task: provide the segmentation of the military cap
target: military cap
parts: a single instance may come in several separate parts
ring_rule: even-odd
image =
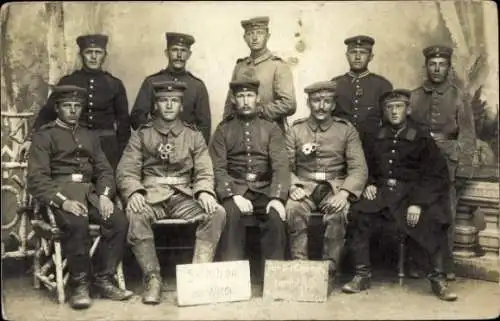
[[[87,90],[84,88],[73,85],[59,85],[54,87],[52,91],[51,96],[53,96],[56,101],[76,101],[74,100],[84,101],[86,100]]]
[[[108,36],[100,34],[90,34],[88,35],[84,35],[77,37],[76,41],[81,50],[83,50],[86,48],[93,47],[97,47],[105,49],[108,41]]]
[[[164,96],[168,93],[169,93],[169,95],[175,94],[173,95],[183,96],[185,89],[186,91],[187,85],[185,82],[173,81],[164,81],[162,82],[155,82],[152,84],[155,97]]]
[[[262,17],[254,17],[246,20],[242,20],[241,22],[241,26],[246,30],[253,28],[268,28],[269,22],[269,17],[265,16],[260,16]]]
[[[411,91],[406,89],[395,89],[393,90],[385,93],[380,97],[380,101],[381,105],[384,105],[391,102],[397,101],[401,101],[409,103],[410,98],[411,94]]]
[[[322,90],[328,91],[335,92],[336,88],[336,84],[337,85],[335,81],[320,81],[322,82],[317,82],[310,85],[304,88],[304,92],[308,94],[311,94],[320,91],[324,91]]]
[[[167,48],[168,46],[177,45],[181,45],[189,47],[196,42],[193,36],[188,34],[179,33],[173,32],[167,32],[165,35],[167,44]]]
[[[372,37],[364,35],[359,35],[351,37],[350,37],[344,40],[344,42],[348,47],[349,48],[353,47],[357,47],[369,49],[371,50],[375,42],[375,41]]]
[[[450,47],[442,45],[433,45],[423,49],[423,54],[425,57],[427,59],[435,57],[443,57],[449,59],[451,58],[453,51],[454,50]]]
[[[233,93],[238,91],[247,90],[253,91],[257,93],[260,83],[260,81],[254,78],[246,77],[241,77],[230,82],[230,89],[231,89]]]

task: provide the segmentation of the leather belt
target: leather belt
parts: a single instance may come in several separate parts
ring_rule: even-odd
[[[228,174],[233,178],[238,179],[242,179],[248,182],[268,182],[271,178],[271,174],[269,173],[263,173],[259,174],[255,173],[244,173],[236,171],[228,171]]]
[[[158,176],[153,176],[155,177],[147,177],[144,179],[144,183],[162,184],[173,185],[182,185],[191,183],[191,177],[189,176],[166,176],[162,177]]]
[[[430,132],[431,137],[432,137],[437,140],[456,140],[458,135],[456,133],[454,134],[450,134],[435,132]]]
[[[338,178],[343,175],[341,171],[326,172],[322,171],[318,172],[310,172],[302,169],[298,169],[297,172],[297,176],[301,178],[304,178],[312,180],[321,181],[332,180]]]
[[[72,182],[87,183],[91,182],[91,177],[80,173],[75,173],[77,174],[65,174],[57,175],[57,174],[53,176],[54,181],[61,182]]]
[[[113,129],[93,129],[92,131],[97,135],[100,137],[107,136],[116,136],[116,131]]]

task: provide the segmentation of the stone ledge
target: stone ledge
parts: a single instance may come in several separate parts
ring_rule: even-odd
[[[455,266],[456,274],[461,277],[465,277],[475,279],[499,283],[500,286],[500,259],[477,257],[473,257],[469,258],[463,257],[455,257]]]

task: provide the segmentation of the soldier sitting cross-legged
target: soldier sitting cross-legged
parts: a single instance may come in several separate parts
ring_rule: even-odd
[[[153,114],[153,120],[141,126],[131,137],[117,168],[117,185],[127,203],[126,211],[130,224],[128,234],[128,241],[132,246],[132,250],[145,277],[145,290],[142,301],[146,304],[156,304],[160,302],[161,284],[160,267],[155,248],[152,226],[156,220],[171,218],[183,219],[192,221],[199,220],[197,228],[193,263],[201,263],[212,262],[221,232],[225,224],[226,215],[223,207],[215,200],[213,169],[206,142],[201,132],[191,125],[180,120],[180,116],[183,106],[183,95],[187,85],[181,82],[166,81],[153,84],[155,103]]]
[[[122,257],[128,224],[125,215],[111,201],[115,194],[115,185],[112,168],[101,148],[99,137],[88,129],[77,124],[84,105],[87,93],[85,89],[70,85],[56,86],[51,96],[55,103],[57,119],[41,127],[33,136],[33,142],[30,147],[30,158],[28,162],[28,191],[39,201],[53,210],[56,222],[62,233],[61,241],[64,255],[66,256],[73,290],[70,299],[71,306],[76,309],[89,307],[91,303],[89,295],[89,275],[90,261],[89,252],[90,248],[89,221],[100,225],[102,237],[93,259],[94,286],[102,296],[115,300],[126,300],[132,296],[132,292],[119,289],[111,280]],[[92,183],[92,178],[96,178],[96,183]]]

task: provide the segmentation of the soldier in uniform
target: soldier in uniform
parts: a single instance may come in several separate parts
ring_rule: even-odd
[[[94,285],[102,296],[115,300],[124,300],[130,298],[133,293],[117,288],[111,280],[122,257],[128,224],[125,215],[112,202],[115,191],[113,171],[100,146],[100,141],[92,131],[78,125],[78,120],[83,109],[87,93],[84,88],[70,85],[62,85],[54,88],[53,97],[57,119],[42,126],[33,136],[33,143],[30,149],[31,158],[28,164],[28,192],[46,206],[50,207],[54,213],[56,222],[62,233],[61,243],[65,254],[73,288],[70,299],[71,306],[76,309],[90,307],[89,286],[90,251],[89,221],[101,225],[102,238],[93,257]],[[96,177],[96,184],[91,182],[91,177]]]
[[[266,46],[270,36],[268,24],[269,24],[269,17],[256,17],[240,22],[245,31],[243,37],[250,50],[250,56],[238,59],[233,72],[231,80],[239,79],[243,77],[248,78],[254,78],[260,81],[259,93],[260,99],[260,111],[265,118],[277,122],[284,132],[286,124],[286,117],[294,114],[296,110],[296,103],[292,73],[286,62],[281,58],[273,54]],[[223,120],[234,111],[232,94],[229,89],[227,96],[223,114]]]
[[[350,67],[350,71],[344,74],[333,78],[337,85],[336,93],[337,95],[337,107],[335,111],[336,114],[347,119],[356,127],[362,138],[365,131],[371,131],[378,127],[381,121],[382,115],[382,110],[379,104],[379,99],[384,93],[392,90],[392,85],[387,79],[368,70],[368,64],[373,58],[373,47],[375,40],[369,36],[361,35],[348,38],[343,42],[347,45],[346,57]]]
[[[342,290],[347,293],[357,293],[370,287],[371,270],[370,265],[370,235],[383,227],[394,226],[399,236],[405,238],[412,246],[421,250],[425,255],[419,256],[422,266],[429,269],[428,279],[430,280],[432,290],[438,298],[447,301],[456,300],[457,296],[448,289],[440,262],[441,236],[449,226],[451,216],[444,205],[446,200],[449,181],[446,162],[428,131],[422,129],[418,123],[407,117],[410,94],[409,90],[400,89],[384,94],[381,99],[385,120],[381,128],[367,136],[364,146],[369,170],[368,186],[364,190],[362,199],[351,207],[351,213],[354,224],[353,244],[355,275],[351,281],[343,286]],[[425,263],[430,263],[430,267]]]
[[[153,82],[176,81],[186,83],[188,86],[184,94],[183,110],[180,115],[181,120],[194,125],[200,130],[207,144],[209,143],[211,131],[211,115],[208,91],[203,81],[186,70],[186,64],[191,55],[191,47],[195,42],[194,37],[190,35],[181,33],[167,32],[166,35],[167,48],[165,50],[165,54],[168,59],[168,64],[166,68],[145,78],[140,88],[131,112],[131,118],[132,128],[135,130],[148,121],[151,110],[154,104],[153,97],[154,99]]]
[[[346,220],[350,202],[359,198],[365,186],[368,171],[359,135],[354,126],[349,121],[332,115],[335,105],[335,82],[330,81],[315,83],[305,88],[308,98],[307,102],[310,109],[310,116],[296,121],[286,135],[286,143],[290,164],[292,169],[291,180],[290,197],[286,204],[287,218],[289,230],[292,259],[308,260],[307,244],[308,240],[307,231],[309,216],[312,210],[318,209],[323,215],[326,225],[323,258],[329,261],[329,273],[333,276],[339,265],[339,261],[344,242]]]
[[[122,81],[102,69],[107,53],[106,48],[108,39],[106,35],[93,34],[79,36],[76,41],[80,49],[80,56],[84,67],[60,79],[58,85],[75,85],[87,89],[87,103],[80,116],[80,125],[91,130],[100,137],[102,149],[114,170],[117,164],[130,136],[130,123],[127,96]],[[33,126],[33,131],[37,130],[43,125],[56,119],[57,115],[55,108],[55,99],[49,98],[45,106],[41,108]],[[27,151],[32,141],[29,134],[21,149],[21,156]]]
[[[161,284],[160,267],[156,253],[152,226],[156,220],[168,218],[184,219],[190,221],[199,221],[197,228],[193,263],[212,262],[215,250],[225,223],[226,214],[221,205],[217,203],[214,190],[214,178],[212,164],[203,135],[192,125],[184,122],[180,118],[183,106],[183,94],[188,87],[186,83],[171,81],[153,83],[155,99],[154,119],[142,125],[131,137],[117,169],[117,185],[127,203],[126,211],[129,222],[128,241],[145,277],[145,290],[142,301],[146,304],[156,304],[160,302]]]
[[[263,257],[267,259],[283,260],[286,242],[286,235],[283,221],[286,216],[284,205],[288,194],[290,175],[285,147],[285,139],[280,127],[274,122],[268,120],[258,113],[259,93],[259,80],[240,78],[231,82],[230,87],[236,112],[231,114],[218,125],[211,142],[210,151],[214,166],[216,192],[227,212],[227,222],[225,230],[221,238],[220,251],[222,260],[243,260],[245,245],[245,227],[241,218],[245,215],[254,215],[262,232],[261,245]]]
[[[448,231],[448,237],[444,240],[448,245],[443,257],[445,271],[449,280],[454,280],[453,255],[454,231],[457,199],[456,184],[456,176],[468,177],[471,168],[472,158],[471,152],[475,151],[475,133],[472,109],[465,105],[464,94],[448,77],[451,66],[452,48],[444,46],[437,45],[428,47],[423,50],[427,74],[427,80],[419,87],[412,91],[410,106],[413,119],[430,129],[431,134],[447,161],[451,183],[449,192],[450,206],[453,219],[452,226]],[[460,173],[457,167],[464,171]]]

